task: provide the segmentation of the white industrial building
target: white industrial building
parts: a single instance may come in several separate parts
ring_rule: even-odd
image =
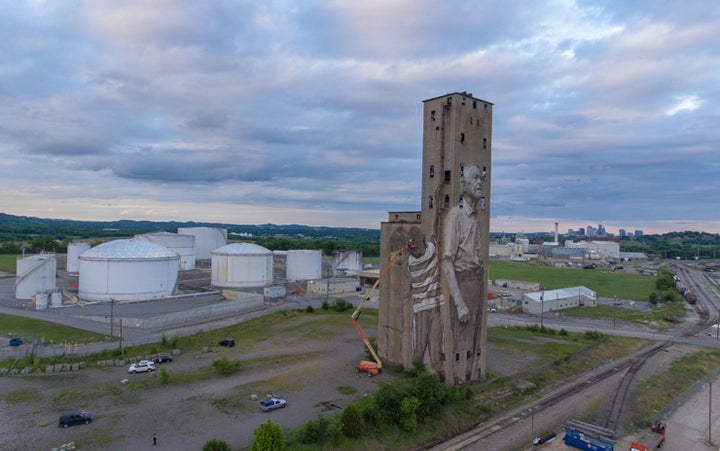
[[[299,281],[319,279],[322,277],[322,250],[288,250],[287,255],[286,278],[291,281]]]
[[[540,315],[539,314],[580,306],[597,306],[597,298],[596,293],[584,286],[579,286],[552,290],[546,290],[527,293],[522,296],[522,306],[523,312]]]
[[[185,235],[162,231],[141,235],[137,235],[136,238],[142,238],[161,245],[178,254],[179,258],[179,270],[190,270],[195,268],[195,236],[191,235]]]
[[[69,273],[79,273],[79,256],[83,253],[91,248],[90,243],[70,243],[67,248],[66,271]]]
[[[216,287],[229,288],[262,287],[271,285],[273,280],[273,253],[264,247],[250,243],[232,243],[214,250],[211,254],[211,284]]]
[[[84,300],[99,301],[110,301],[147,300],[167,297],[173,294],[178,280],[179,255],[163,246],[144,239],[123,239],[103,243],[79,255],[79,297]]]
[[[194,255],[196,260],[206,260],[211,259],[211,252],[227,244],[227,229],[210,227],[178,227],[178,234],[183,235],[191,235],[195,237],[195,250]]]
[[[620,258],[620,243],[613,241],[581,241],[575,242],[572,240],[566,240],[563,247],[570,249],[583,249],[584,258],[592,260],[609,259],[616,259]]]
[[[357,275],[363,268],[363,258],[361,250],[335,250],[333,254],[332,265],[334,274],[339,275]]]
[[[56,272],[57,266],[56,259],[54,254],[37,254],[18,258],[16,266],[16,289],[15,297],[18,299],[33,299],[39,293],[48,293],[55,290],[56,286]]]

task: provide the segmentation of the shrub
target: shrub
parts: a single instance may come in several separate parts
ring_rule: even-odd
[[[596,341],[602,339],[604,336],[601,332],[597,331],[586,331],[584,335],[586,339]]]
[[[416,431],[417,425],[417,411],[421,403],[416,397],[413,396],[407,397],[402,400],[400,406],[400,425],[403,430],[411,433]]]
[[[327,311],[325,310],[329,310],[329,306],[327,301],[323,301],[322,306],[321,304],[321,309]]]
[[[331,307],[334,311],[341,313],[349,310],[353,308],[352,304],[344,299],[345,298],[338,298],[334,300],[333,301]]]
[[[568,331],[566,329],[562,328],[561,328],[559,332],[559,335],[563,337],[567,337],[568,335]]]
[[[327,418],[321,415],[315,420],[310,420],[298,430],[298,440],[304,444],[322,444],[330,438],[330,425],[331,421]]]
[[[170,374],[168,370],[164,367],[162,367],[159,372],[159,379],[161,384],[168,384],[170,380]]]
[[[308,305],[305,310],[308,313],[312,313],[316,310],[311,306],[313,305]]]
[[[201,451],[231,451],[231,448],[227,442],[215,439],[211,439],[204,444]]]
[[[226,376],[230,375],[240,368],[240,361],[231,361],[225,356],[220,358],[213,361],[212,366],[216,373]]]
[[[285,438],[279,425],[275,424],[269,419],[253,431],[254,437],[253,442],[250,448],[250,451],[284,451],[286,448]]]

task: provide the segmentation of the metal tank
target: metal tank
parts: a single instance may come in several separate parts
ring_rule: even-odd
[[[206,260],[211,259],[211,252],[227,244],[227,229],[208,227],[178,227],[178,234],[187,235],[191,235],[195,237],[194,254],[196,260]]]
[[[273,255],[271,251],[261,246],[250,243],[233,243],[212,251],[211,266],[211,282],[213,286],[228,288],[262,287],[272,285]]]
[[[287,279],[291,281],[299,281],[320,279],[322,276],[322,250],[287,250]]]
[[[16,269],[17,276],[16,281],[16,298],[29,300],[34,298],[37,293],[45,293],[53,291],[56,287],[56,272],[57,266],[56,259],[54,254],[38,254],[18,258]]]
[[[67,248],[67,252],[66,271],[69,273],[79,273],[79,261],[78,257],[83,253],[91,248],[90,243],[70,243]]]
[[[178,234],[170,232],[162,232],[157,232],[140,235],[136,235],[136,238],[143,238],[160,245],[164,246],[179,255],[179,270],[190,270],[195,268],[195,236],[191,235]]]
[[[335,250],[333,256],[332,267],[336,275],[357,275],[357,273],[363,269],[363,259],[361,250]]]
[[[35,309],[38,310],[43,310],[47,309],[48,303],[48,294],[46,293],[37,293],[35,296]]]
[[[167,297],[173,294],[178,280],[179,256],[174,252],[161,245],[142,239],[122,239],[104,243],[85,252],[79,258],[79,297],[84,300],[105,301],[149,300]]]

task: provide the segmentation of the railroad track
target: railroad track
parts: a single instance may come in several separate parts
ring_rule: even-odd
[[[654,345],[636,354],[633,358],[622,361],[613,366],[595,371],[591,376],[579,382],[565,386],[528,407],[521,409],[492,421],[486,421],[475,427],[473,433],[451,445],[446,443],[442,445],[442,450],[453,450],[457,451],[476,447],[478,443],[495,435],[506,434],[509,429],[518,424],[527,420],[528,416],[535,414],[562,402],[568,397],[583,391],[589,386],[599,383],[620,372],[625,371],[622,379],[619,384],[603,428],[615,431],[620,421],[629,389],[636,375],[648,359],[656,354],[669,348],[674,343],[668,342]],[[679,336],[684,337],[690,337],[696,335],[709,325],[718,321],[718,305],[712,300],[716,299],[715,293],[708,289],[706,283],[701,283],[696,280],[697,276],[683,266],[673,265],[672,270],[683,274],[688,283],[697,294],[697,302],[693,306],[699,319]],[[422,449],[428,449],[440,444],[434,443]]]

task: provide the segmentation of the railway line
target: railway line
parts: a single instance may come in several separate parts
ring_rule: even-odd
[[[632,357],[619,362],[612,366],[596,370],[590,375],[574,383],[566,385],[530,405],[493,420],[484,422],[463,437],[443,444],[441,450],[452,450],[479,449],[479,445],[485,440],[495,436],[507,435],[515,427],[527,422],[528,416],[534,415],[559,404],[571,396],[581,393],[589,387],[607,380],[621,372],[625,372],[620,381],[607,416],[601,419],[602,427],[597,428],[615,432],[620,423],[629,390],[636,375],[648,359],[672,346],[672,341],[653,345],[640,351]],[[702,272],[682,265],[671,265],[671,270],[678,274],[696,295],[696,302],[692,306],[698,316],[698,320],[685,328],[678,336],[687,338],[697,335],[720,318],[720,302],[715,291]]]

